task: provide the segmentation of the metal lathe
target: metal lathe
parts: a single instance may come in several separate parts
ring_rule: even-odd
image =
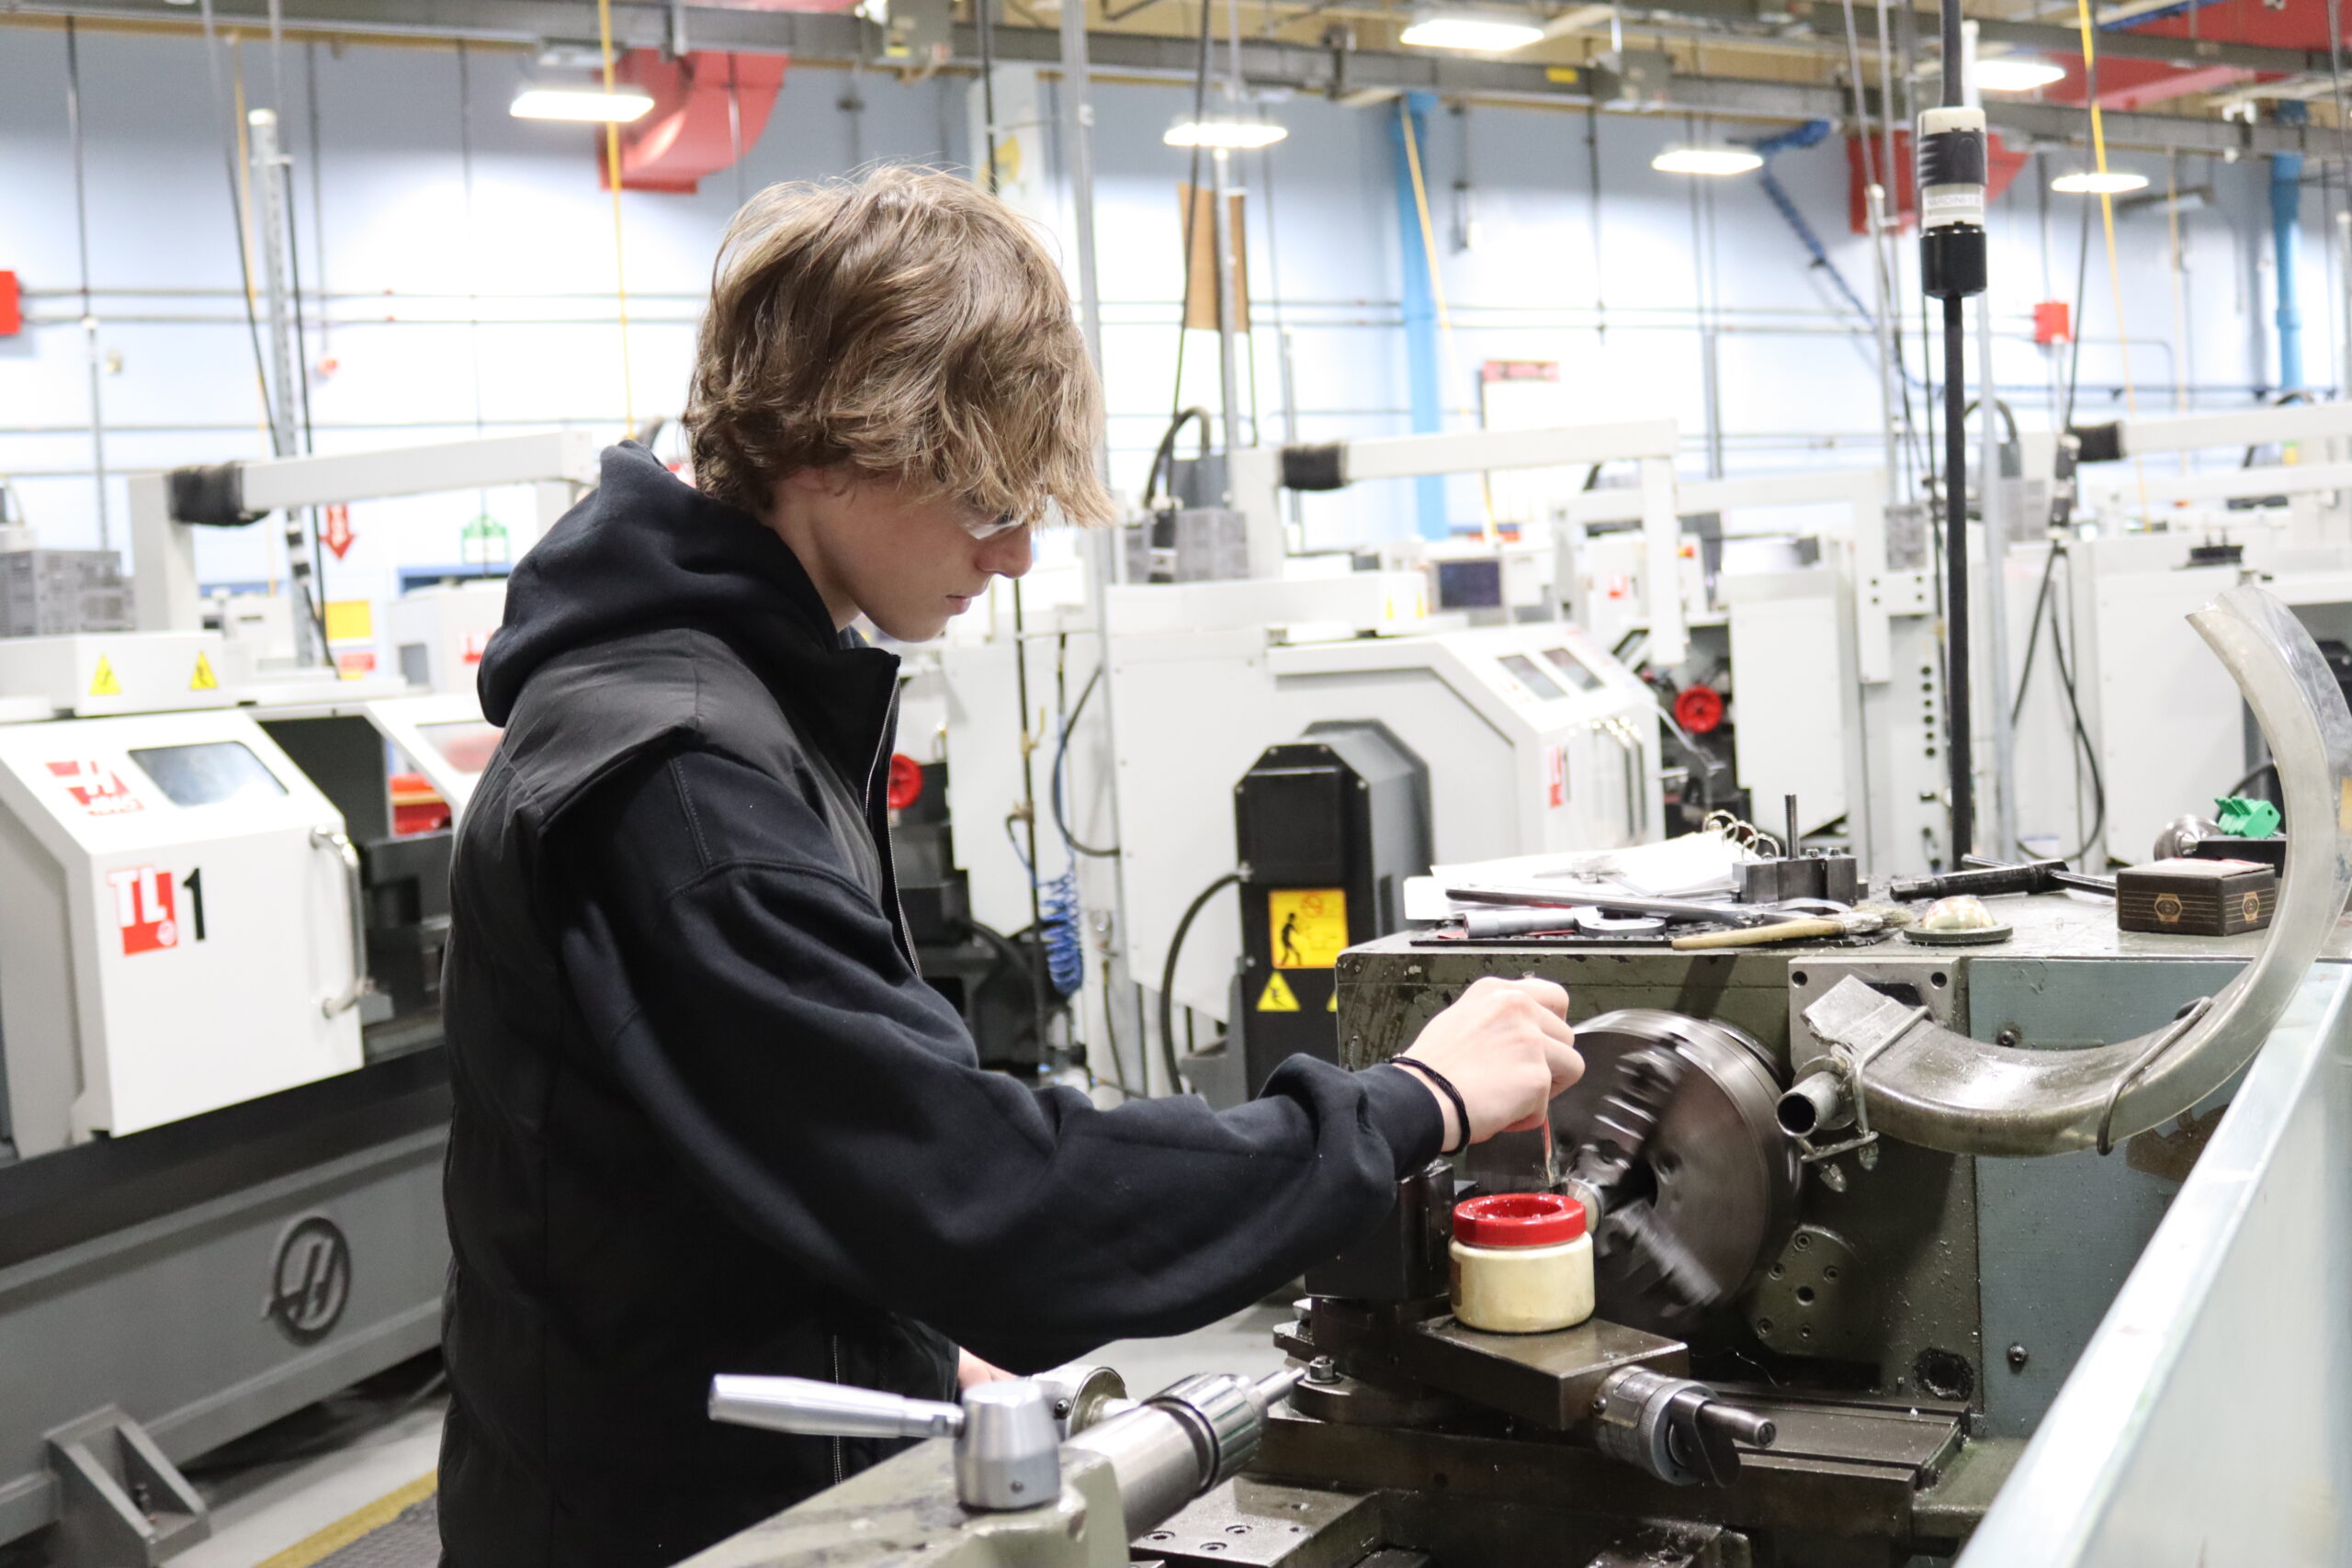
[[[992,1388],[956,1407],[723,1378],[713,1414],[785,1429],[937,1437],[693,1560],[695,1568],[815,1562],[1501,1565],[1842,1568],[1962,1557],[1967,1564],[2345,1562],[2352,1273],[2352,1021],[2342,915],[2352,886],[2352,715],[2310,637],[2275,599],[2240,588],[2191,617],[2237,681],[2279,766],[2291,829],[2271,928],[2230,938],[2120,932],[2112,904],[2067,889],[2002,900],[2005,940],[1959,948],[1863,935],[1723,952],[1404,932],[1350,949],[1337,965],[1340,1058],[1355,1068],[1385,1061],[1480,976],[1539,975],[1566,985],[1587,1070],[1540,1132],[1505,1135],[1408,1179],[1382,1231],[1306,1276],[1295,1315],[1275,1333],[1290,1368],[1268,1380],[1199,1376],[1138,1403],[1077,1371]],[[1445,1241],[1453,1200],[1469,1190],[1566,1190],[1593,1218],[1598,1314],[1555,1334],[1477,1334],[1448,1315]]]

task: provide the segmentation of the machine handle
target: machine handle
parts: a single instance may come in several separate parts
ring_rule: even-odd
[[[310,840],[314,849],[331,849],[339,860],[345,874],[350,928],[352,981],[345,990],[321,999],[323,1015],[333,1018],[349,1010],[376,989],[368,967],[366,936],[366,902],[363,872],[359,857],[347,834],[339,829],[312,828]]]
[[[957,1436],[965,1424],[965,1411],[957,1405],[799,1378],[721,1374],[713,1377],[707,1408],[711,1419],[787,1433],[853,1438],[933,1438]]]

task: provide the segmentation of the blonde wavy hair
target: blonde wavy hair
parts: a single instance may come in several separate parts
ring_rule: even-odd
[[[1106,522],[1114,508],[1094,465],[1102,416],[1101,392],[1057,265],[1030,227],[1006,205],[958,177],[928,168],[888,164],[851,179],[775,185],[756,195],[733,219],[716,263],[685,415],[695,481],[707,494],[754,512],[765,509],[778,479],[805,468],[841,466],[967,501],[984,513],[1036,521],[1051,502],[1071,522]]]

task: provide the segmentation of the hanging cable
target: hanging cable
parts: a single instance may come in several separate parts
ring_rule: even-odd
[[[65,17],[68,124],[74,191],[82,326],[87,360],[94,481],[100,549],[112,549],[101,381],[102,366],[98,342],[98,323],[92,299],[85,159],[85,143],[78,58],[78,34],[74,17]]]
[[[1065,783],[1069,740],[1092,694],[1103,676],[1103,668],[1099,664],[1080,690],[1080,696],[1061,723],[1059,739],[1051,779],[1051,805],[1056,826],[1065,844],[1074,857],[1080,855],[1108,859],[1121,852],[1116,845],[1100,848],[1082,843],[1076,839],[1068,823],[1065,804]],[[1074,879],[1074,860],[1071,874]]]
[[[994,79],[993,22],[989,0],[970,0],[978,44],[983,107],[983,150],[986,162],[981,186],[991,196],[999,194],[999,178]]]
[[[1171,936],[1162,972],[1158,1008],[1160,1044],[1171,1094],[1183,1091],[1173,1036],[1173,1004],[1172,992],[1179,958],[1191,926],[1212,897],[1225,886],[1240,883],[1239,872],[1230,872],[1216,878],[1201,890],[1184,910]]]
[[[316,281],[320,296],[320,362],[322,377],[333,361],[329,331],[328,286],[323,222],[323,183],[321,169],[322,159],[320,108],[315,41],[304,42],[307,123],[310,154],[310,184]]]
[[[604,130],[606,173],[610,189],[616,269],[616,288],[624,389],[625,430],[634,430],[633,378],[630,356],[628,309],[625,272],[624,231],[617,123],[607,118]],[[615,71],[610,0],[597,0],[603,88],[608,99],[615,90]]]
[[[1197,135],[1189,158],[1182,227],[1182,295],[1177,314],[1177,338],[1170,406],[1172,415],[1183,408],[1182,377],[1190,314],[1194,254],[1195,215],[1200,203],[1200,169],[1202,151]],[[1194,87],[1193,124],[1199,125],[1205,120],[1205,101],[1211,72],[1212,0],[1202,0],[1198,64]]]
[[[2036,654],[2046,617],[2053,658],[2069,711],[2070,744],[2087,773],[2093,796],[2093,818],[2075,849],[2060,857],[2071,863],[2081,860],[2100,839],[2106,824],[2107,803],[2103,774],[2083,716],[2075,673],[2075,660],[2068,654],[2062,635],[2058,607],[2051,596],[2055,570],[2062,559],[2066,563],[2068,594],[2073,589],[2071,558],[2063,542],[2052,539],[2038,592],[2018,684],[2010,708],[2013,726],[2021,714],[2030,686]],[[2078,792],[2077,820],[2080,825]]]
[[[306,455],[315,452],[314,431],[310,393],[305,315],[301,301],[303,285],[293,204],[293,186],[290,160],[282,158],[268,175],[283,187],[279,208],[286,215],[286,244],[294,344],[293,366],[300,423],[301,449]],[[328,595],[325,582],[327,552],[322,536],[320,507],[304,507],[302,525],[306,533],[316,590],[318,645],[330,664],[334,660],[327,645],[324,606]]]
[[[261,344],[246,231],[247,223],[235,125],[229,120],[218,59],[212,0],[200,0],[200,14],[215,123],[220,133],[225,173],[230,197],[256,389],[266,425],[268,396],[265,355]]]
[[[1150,511],[1157,497],[1161,472],[1167,471],[1172,500],[1173,496],[1173,446],[1187,423],[1197,422],[1204,452],[1209,434],[1210,413],[1203,406],[1193,405],[1179,411],[1169,423],[1154,453],[1143,494],[1142,507]]]

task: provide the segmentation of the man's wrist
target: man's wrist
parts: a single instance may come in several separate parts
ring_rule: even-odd
[[[1396,1058],[1394,1064],[1420,1080],[1439,1100],[1442,1133],[1441,1153],[1449,1155],[1460,1152],[1468,1146],[1470,1126],[1466,1103],[1460,1092],[1448,1077],[1429,1063],[1408,1054]]]
[[[1453,1101],[1428,1079],[1418,1073],[1411,1073],[1412,1077],[1424,1088],[1438,1105],[1442,1129],[1440,1146],[1442,1150],[1453,1149],[1463,1142],[1463,1133]]]

